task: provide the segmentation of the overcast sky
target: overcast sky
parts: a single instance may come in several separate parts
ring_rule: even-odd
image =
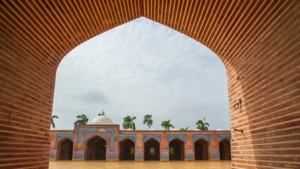
[[[210,125],[209,129],[230,129],[227,83],[225,67],[216,54],[202,44],[180,33],[165,26],[145,18],[140,18],[101,34],[87,41],[75,48],[68,54],[64,58],[60,64],[57,71],[54,99],[53,114],[58,115],[60,119],[55,119],[56,129],[73,129],[78,114],[86,114],[91,120],[104,110],[114,123],[122,124],[124,116],[136,116],[136,129],[148,129],[142,122],[145,114],[153,114],[153,129],[163,129],[160,122],[170,119],[175,128],[189,127],[189,129],[195,129],[197,120],[205,118]]]

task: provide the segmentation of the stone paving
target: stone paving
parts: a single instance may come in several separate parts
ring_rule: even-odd
[[[231,161],[206,161],[186,162],[182,161],[162,162],[151,161],[143,162],[136,162],[126,161],[116,162],[94,161],[84,161],[80,162],[70,161],[50,161],[50,165],[49,169],[104,169],[231,169]]]

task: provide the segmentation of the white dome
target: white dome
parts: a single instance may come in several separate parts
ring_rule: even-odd
[[[174,130],[179,130],[177,129],[171,129]]]
[[[151,130],[156,130],[154,128],[150,128],[152,129],[148,129]]]
[[[201,129],[194,129],[197,131],[201,131]]]
[[[127,129],[124,130],[134,130],[129,128]]]
[[[216,129],[219,130],[223,130],[221,129]]]
[[[112,120],[108,117],[102,114],[103,115],[98,116],[92,120],[91,124],[114,124]]]

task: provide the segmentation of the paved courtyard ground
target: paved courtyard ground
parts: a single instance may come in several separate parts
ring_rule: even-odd
[[[50,169],[104,169],[231,169],[231,161],[217,161],[219,162],[213,161],[206,161],[186,162],[182,161],[162,162],[151,161],[143,162],[129,162],[125,161],[117,162],[92,161],[75,162],[73,161],[50,161]]]

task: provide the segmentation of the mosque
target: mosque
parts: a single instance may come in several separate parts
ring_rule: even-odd
[[[123,160],[140,161],[154,160],[161,161],[183,160],[184,161],[207,160],[231,160],[231,152],[230,148],[231,130],[210,130],[202,131],[198,129],[194,130],[181,131],[176,129],[170,130],[156,130],[152,129],[146,130],[133,130],[129,129],[125,130],[120,130],[120,124],[114,124],[110,118],[103,114],[93,119],[91,124],[79,125],[75,125],[73,130],[51,130],[50,135],[50,160],[94,160],[117,161]]]

